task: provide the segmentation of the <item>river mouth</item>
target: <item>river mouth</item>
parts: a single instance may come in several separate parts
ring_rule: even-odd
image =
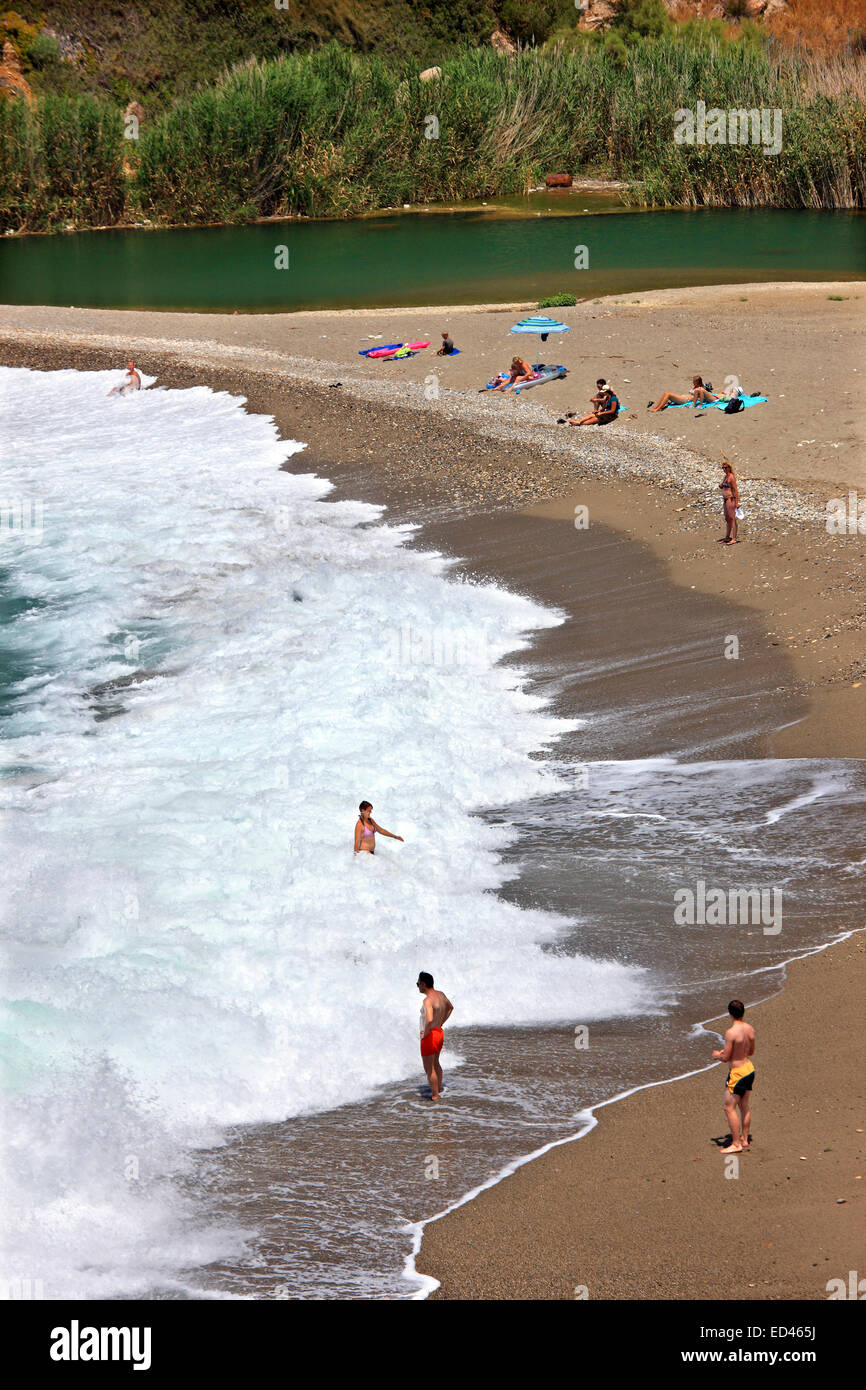
[[[348,221],[297,221],[197,228],[108,230],[55,237],[5,238],[0,247],[0,302],[102,308],[274,313],[321,309],[531,301],[565,292],[582,301],[606,295],[710,284],[857,279],[866,263],[866,218],[855,212],[720,209],[624,211],[616,195],[542,192],[519,199],[505,198],[453,210],[400,210]]]

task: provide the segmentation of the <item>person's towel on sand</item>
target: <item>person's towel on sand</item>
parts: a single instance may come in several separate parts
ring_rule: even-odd
[[[761,394],[749,395],[743,393],[739,397],[744,408],[767,402],[769,398]],[[696,408],[701,410],[713,408],[724,412],[731,398],[722,398],[709,403],[701,403]],[[694,401],[668,404],[667,409],[680,408],[695,408]]]

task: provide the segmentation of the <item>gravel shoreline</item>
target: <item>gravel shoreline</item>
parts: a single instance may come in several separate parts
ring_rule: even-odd
[[[575,428],[557,425],[557,414],[532,396],[504,397],[440,386],[433,372],[425,383],[368,380],[350,372],[344,363],[224,344],[213,340],[178,340],[136,337],[136,350],[141,359],[167,356],[205,371],[218,364],[265,374],[288,390],[306,387],[340,390],[357,401],[420,414],[441,430],[444,449],[451,433],[466,432],[505,444],[510,452],[525,449],[527,473],[512,465],[507,472],[482,467],[460,483],[470,489],[474,503],[486,508],[534,502],[560,496],[582,478],[648,483],[676,495],[705,512],[710,497],[717,504],[719,469],[693,450],[659,435],[627,433],[617,421],[608,426]],[[115,335],[30,331],[1,329],[0,352],[10,366],[15,344],[25,348],[28,367],[42,354],[56,367],[59,354],[66,366],[76,366],[76,347],[85,349],[87,365],[92,368],[94,349],[113,354],[112,365],[127,349],[127,339]],[[742,503],[756,519],[813,524],[825,519],[826,496],[776,481],[740,476]],[[429,474],[431,459],[426,455],[419,462],[418,473]],[[538,455],[544,459],[544,469],[539,468]]]

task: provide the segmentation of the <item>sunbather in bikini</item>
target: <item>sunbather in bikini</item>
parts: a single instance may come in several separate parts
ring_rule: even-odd
[[[658,412],[670,405],[683,405],[691,403],[697,405],[708,404],[720,399],[719,395],[714,393],[705,386],[701,377],[696,375],[693,380],[691,393],[685,394],[678,394],[667,391],[654,403],[649,403],[648,408],[653,412]]]
[[[496,386],[491,389],[495,391],[501,390],[505,391],[524,382],[532,380],[535,374],[531,365],[518,357],[513,357],[510,372],[507,376],[503,373],[502,378]]]

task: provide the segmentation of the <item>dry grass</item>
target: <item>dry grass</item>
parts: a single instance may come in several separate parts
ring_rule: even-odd
[[[771,34],[794,45],[800,37],[803,49],[807,46],[817,53],[835,53],[854,43],[857,36],[866,41],[866,8],[861,0],[791,0],[791,7],[782,14],[774,15],[765,22]]]
[[[849,41],[853,44],[857,35],[866,41],[866,8],[861,0],[792,0],[787,11],[766,21],[768,32],[796,46],[800,34],[802,45],[817,53],[829,53],[844,50]]]
[[[861,103],[866,102],[866,53],[846,58],[844,51],[842,53],[804,54],[799,63],[799,73],[802,92],[808,99],[819,94],[837,101],[852,99]]]
[[[819,56],[855,50],[858,35],[861,43],[866,43],[866,5],[863,0],[789,0],[788,8],[782,13],[757,22],[759,27],[788,46]],[[719,0],[679,0],[672,14],[678,22],[687,21],[697,13],[709,20],[718,10]],[[734,38],[739,32],[740,24],[731,11],[725,18],[726,31]]]

